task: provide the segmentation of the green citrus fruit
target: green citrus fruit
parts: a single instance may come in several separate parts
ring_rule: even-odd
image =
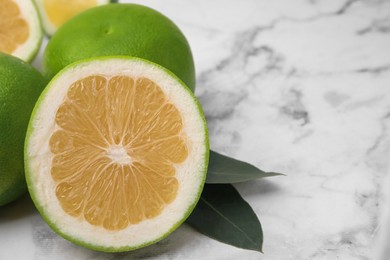
[[[38,13],[32,0],[2,0],[0,3],[0,52],[6,53],[20,58],[26,61],[31,61],[35,56],[41,44],[43,34]]]
[[[0,206],[5,204],[17,198],[26,191],[23,162],[23,147],[26,130],[30,115],[35,103],[45,84],[43,76],[28,64],[17,58],[9,55],[0,53],[0,170]]]
[[[57,29],[68,20],[80,13],[88,9],[96,6],[110,3],[110,0],[66,0],[68,1],[60,0],[35,0],[37,4],[38,9],[42,19],[43,27],[45,31],[49,36],[54,34]]]
[[[206,123],[199,103],[189,88],[171,72],[157,64],[142,59],[125,56],[106,57],[78,61],[68,66],[53,78],[40,97],[33,111],[26,137],[25,152],[26,177],[29,191],[36,206],[47,223],[64,238],[86,247],[103,251],[127,251],[146,246],[162,239],[179,226],[189,215],[197,203],[204,184],[208,163],[209,147]]]
[[[98,56],[125,55],[143,58],[158,64],[170,70],[184,82],[193,91],[195,87],[195,73],[194,64],[190,47],[185,37],[176,25],[161,13],[144,6],[132,4],[111,4],[92,8],[76,16],[63,25],[51,38],[44,53],[43,62],[43,67],[47,76],[52,77],[60,70],[70,63],[83,59]]]

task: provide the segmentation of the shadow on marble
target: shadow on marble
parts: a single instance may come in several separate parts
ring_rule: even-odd
[[[36,214],[37,211],[29,195],[27,194],[26,194],[14,201],[6,205],[0,207],[0,224],[10,221],[20,219]]]
[[[276,184],[277,182],[272,181],[268,179],[261,179],[259,180],[250,181],[234,184],[234,185],[238,190],[243,197],[250,196],[254,196],[262,194],[263,195],[276,193],[280,191],[280,187]],[[286,178],[286,176],[277,176],[273,177],[269,177],[274,179],[279,178]]]
[[[104,260],[137,259],[152,259],[163,255],[168,256],[176,252],[180,252],[182,247],[190,243],[196,243],[193,238],[193,232],[190,227],[184,224],[179,229],[175,231],[166,238],[153,245],[133,251],[118,253],[108,253],[91,250],[72,243],[64,239],[53,231],[40,217],[34,220],[32,231],[33,242],[36,248],[35,257],[37,259],[53,259],[59,256],[66,256],[66,259],[87,259]]]

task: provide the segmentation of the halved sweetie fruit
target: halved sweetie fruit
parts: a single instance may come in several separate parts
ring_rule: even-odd
[[[178,227],[189,215],[197,203],[204,184],[208,161],[209,149],[207,128],[201,107],[191,91],[173,74],[159,65],[137,58],[116,56],[96,58],[75,63],[67,67],[54,77],[40,97],[31,117],[25,144],[25,160],[27,184],[34,203],[47,223],[62,236],[76,243],[92,249],[104,251],[126,251],[146,246],[162,239]]]
[[[50,36],[54,34],[59,27],[73,17],[82,12],[93,7],[101,5],[110,3],[110,0],[35,0],[36,2],[42,19],[44,31]]]
[[[41,44],[43,35],[40,22],[39,16],[34,4],[31,0],[0,0],[0,52],[15,56],[26,61],[31,61],[35,56]]]

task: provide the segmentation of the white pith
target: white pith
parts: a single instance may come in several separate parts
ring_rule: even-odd
[[[43,25],[43,27],[46,33],[51,36],[52,35],[53,35],[58,28],[50,21],[45,11],[44,4],[44,0],[35,0],[39,10],[39,14],[40,13]],[[97,2],[96,6],[110,3],[110,0],[97,0]]]
[[[42,35],[42,31],[39,17],[38,12],[31,0],[25,1],[27,0],[12,0],[17,4],[19,8],[21,13],[21,17],[22,17],[26,20],[29,27],[29,36],[27,40],[22,44],[17,47],[12,54],[12,55],[20,58],[24,60],[29,60],[34,53],[34,52],[38,50]]]
[[[202,185],[208,143],[203,119],[200,114],[196,103],[184,88],[177,81],[164,71],[157,67],[139,60],[117,58],[113,59],[97,60],[80,64],[64,71],[50,83],[35,112],[33,120],[30,124],[30,131],[26,146],[29,189],[34,193],[35,202],[49,221],[62,233],[76,240],[96,246],[117,248],[122,247],[138,247],[151,241],[157,240],[167,233],[185,217],[189,207],[195,203]],[[49,147],[49,141],[51,134],[57,129],[54,120],[57,109],[63,101],[69,86],[74,82],[89,75],[100,75],[110,77],[114,75],[126,75],[135,78],[145,76],[159,85],[166,96],[177,108],[181,113],[183,121],[183,129],[189,140],[187,160],[179,165],[175,165],[176,171],[176,177],[179,183],[179,188],[176,199],[164,208],[162,213],[153,219],[146,220],[118,231],[108,231],[101,227],[93,226],[81,218],[77,219],[66,214],[59,204],[55,194],[55,184],[50,175],[51,162],[52,154]],[[119,150],[110,152],[117,153],[119,160],[123,159]]]

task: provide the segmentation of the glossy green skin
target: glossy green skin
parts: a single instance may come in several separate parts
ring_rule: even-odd
[[[44,53],[43,66],[46,76],[51,78],[67,65],[79,60],[101,56],[125,55],[142,58],[158,64],[168,69],[184,82],[193,92],[195,88],[195,72],[194,63],[190,47],[185,37],[178,27],[170,20],[159,12],[144,6],[133,4],[109,4],[90,9],[76,16],[60,27],[50,40]]]
[[[26,186],[24,174],[23,155],[24,140],[29,119],[35,103],[44,87],[46,85],[46,81],[42,75],[31,66],[25,62],[15,57],[6,54],[0,53],[0,206],[4,205],[14,200],[26,192]]]

